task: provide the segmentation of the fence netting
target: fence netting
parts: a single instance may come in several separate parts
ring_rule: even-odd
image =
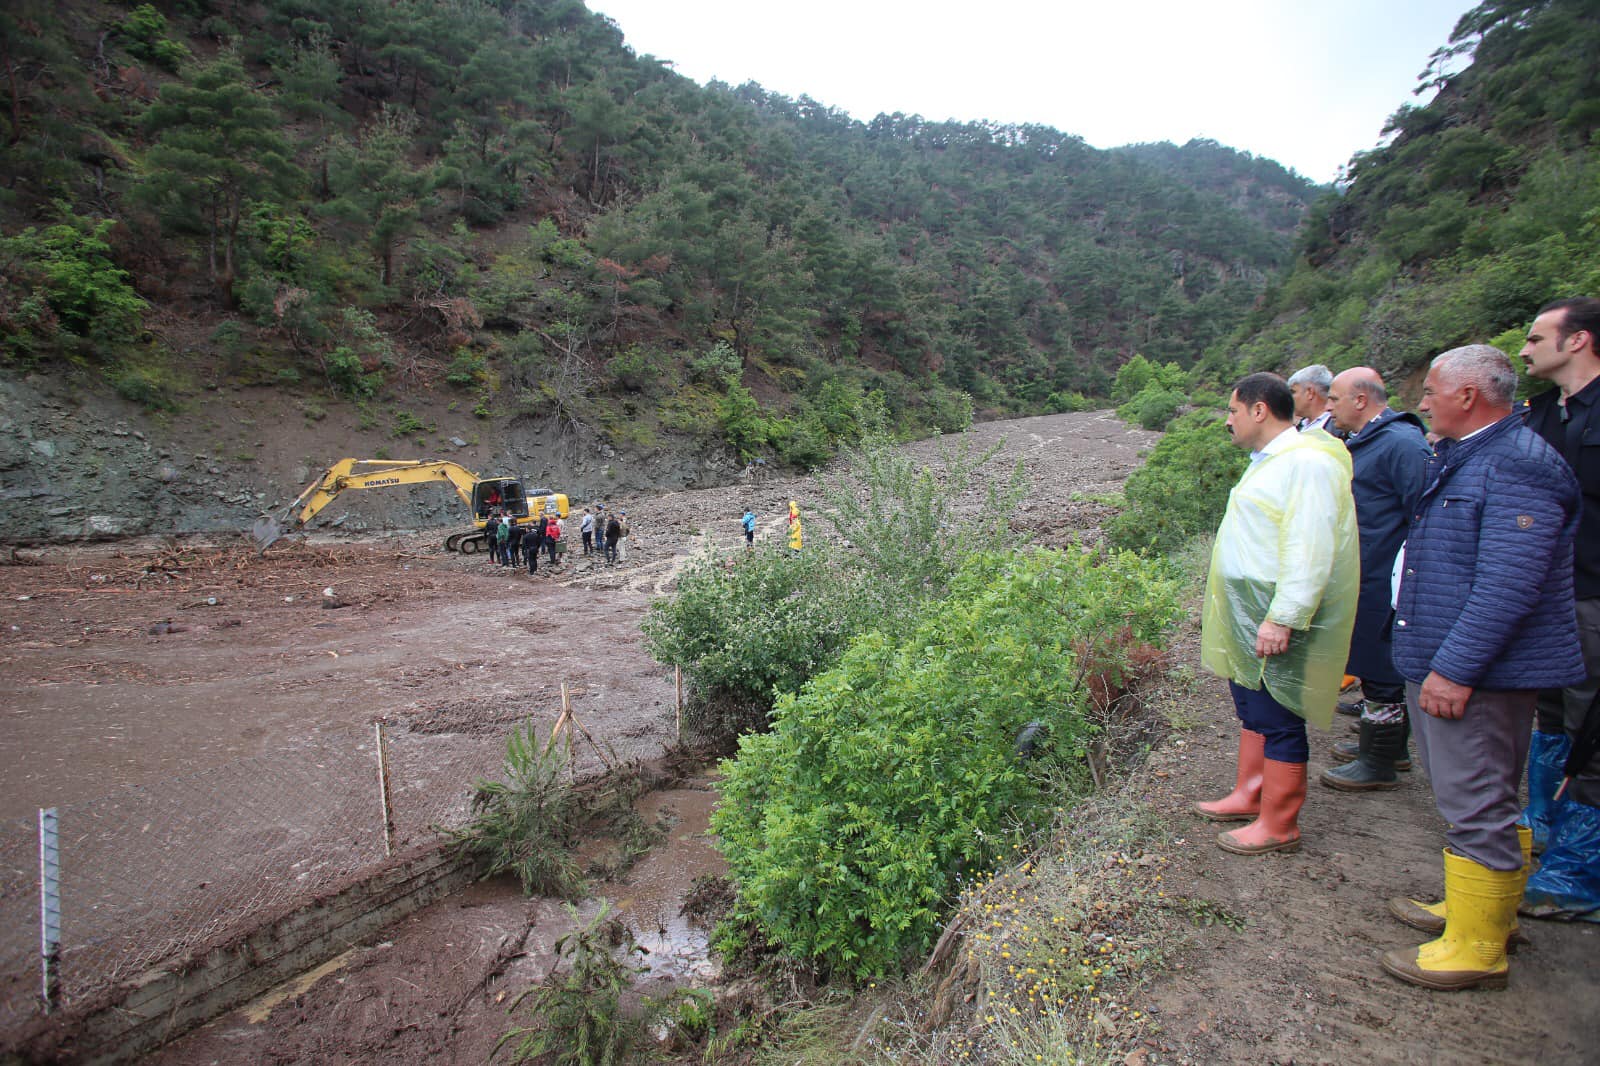
[[[91,801],[58,807],[61,906],[60,1005],[64,1008],[170,960],[213,946],[385,862],[387,856],[376,728],[369,725],[306,737],[285,748]],[[406,851],[468,821],[473,783],[500,776],[508,734],[531,712],[526,710],[449,724],[423,715],[388,720],[383,726],[393,853]],[[29,819],[0,822],[0,1029],[9,1029],[42,1010],[39,824]],[[608,759],[584,741],[572,750],[574,777],[592,776]],[[532,711],[543,737],[560,707]]]

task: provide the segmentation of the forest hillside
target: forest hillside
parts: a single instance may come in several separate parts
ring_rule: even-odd
[[[308,470],[363,442],[399,457],[457,449],[474,462],[574,479],[585,493],[722,476],[672,460],[645,474],[645,457],[690,456],[732,467],[754,458],[808,468],[873,424],[905,433],[958,428],[974,418],[1084,406],[1134,353],[1187,366],[1232,332],[1292,254],[1293,234],[1318,188],[1275,163],[1206,142],[1101,151],[1050,127],[931,122],[904,113],[859,120],[804,96],[795,101],[753,85],[701,87],[627,47],[624,30],[575,0],[409,0],[372,6],[349,0],[174,0],[162,3],[18,0],[0,13],[0,134],[7,144],[0,193],[0,330],[9,395],[26,412],[103,396],[143,430],[215,465],[284,462],[259,432],[234,435],[220,393],[244,391],[247,420],[296,426]],[[13,443],[11,462],[40,455],[33,437]]]

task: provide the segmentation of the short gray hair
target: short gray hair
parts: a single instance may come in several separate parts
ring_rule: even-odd
[[[1292,389],[1304,385],[1309,385],[1325,396],[1329,393],[1333,379],[1333,375],[1327,366],[1320,364],[1313,364],[1297,371],[1287,379],[1287,383]]]
[[[1454,348],[1434,358],[1430,365],[1445,379],[1456,386],[1471,385],[1477,388],[1489,404],[1496,407],[1510,407],[1514,400],[1517,383],[1517,375],[1508,357],[1497,348],[1483,343]]]
[[[1387,404],[1388,394],[1386,388],[1381,379],[1371,378],[1357,378],[1350,383],[1349,388],[1353,393],[1365,395],[1375,404],[1381,406]]]

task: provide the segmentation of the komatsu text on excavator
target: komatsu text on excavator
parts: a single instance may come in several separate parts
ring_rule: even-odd
[[[475,530],[450,535],[445,542],[446,550],[472,553],[484,548],[484,528],[490,513],[500,512],[525,525],[549,511],[564,517],[568,514],[568,496],[542,489],[526,491],[520,479],[509,477],[482,478],[454,462],[439,460],[372,460],[347,458],[335,462],[277,516],[262,516],[251,529],[263,552],[288,531],[308,523],[343,491],[446,481],[469,507]]]

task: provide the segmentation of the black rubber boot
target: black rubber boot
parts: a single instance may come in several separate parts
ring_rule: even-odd
[[[1336,764],[1350,763],[1359,757],[1359,741],[1351,741],[1340,741],[1335,744],[1330,754],[1331,761]],[[1401,756],[1395,760],[1394,769],[1400,772],[1409,772],[1414,766],[1408,749],[1402,751]]]
[[[1404,754],[1404,740],[1405,726],[1403,722],[1376,724],[1363,720],[1361,724],[1359,750],[1356,759],[1342,766],[1324,771],[1320,780],[1325,786],[1342,791],[1360,791],[1391,790],[1399,787],[1395,764],[1398,757]]]

